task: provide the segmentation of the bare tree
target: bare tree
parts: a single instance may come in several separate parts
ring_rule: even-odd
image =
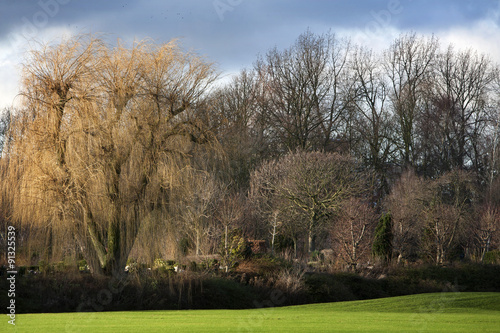
[[[447,256],[458,236],[458,228],[460,225],[461,220],[460,211],[448,205],[437,203],[426,208],[423,215],[425,226],[426,224],[425,230],[427,233],[423,243],[423,250],[432,258],[433,258],[436,264],[442,265],[447,258]]]
[[[2,152],[4,147],[7,143],[9,136],[8,131],[10,126],[11,118],[11,110],[9,109],[4,109],[0,114],[0,159],[2,156]]]
[[[302,229],[306,233],[309,253],[316,250],[316,238],[324,223],[341,207],[343,200],[355,194],[361,193],[366,183],[365,175],[355,169],[355,164],[352,158],[333,153],[309,152],[298,152],[289,154],[279,160],[265,163],[252,174],[253,182],[253,191],[267,191],[270,198],[280,204],[283,210],[292,215],[294,220],[301,223]]]
[[[210,107],[203,115],[212,128],[225,152],[228,166],[226,178],[226,182],[239,189],[246,189],[249,184],[249,176],[252,169],[264,158],[272,154],[272,150],[264,133],[268,126],[264,119],[257,102],[259,93],[259,88],[255,72],[248,70],[242,70],[239,74],[233,77],[230,82],[212,93]]]
[[[467,222],[473,204],[477,199],[476,189],[473,183],[471,175],[459,170],[454,170],[433,181],[428,182],[428,193],[425,199],[425,204],[423,217],[424,219],[426,235],[429,237],[428,242],[425,246],[430,255],[434,255],[436,264],[443,264],[445,260],[448,260],[450,251],[461,244],[467,234],[470,226]]]
[[[425,180],[411,173],[404,174],[388,198],[387,203],[393,217],[393,241],[394,251],[399,255],[398,262],[404,258],[425,254],[437,264],[442,264],[449,259],[449,255],[452,250],[465,247],[466,235],[473,233],[473,225],[468,222],[473,204],[477,199],[477,193],[470,175],[460,170],[456,170],[445,174],[437,179]]]
[[[289,219],[289,206],[284,198],[279,195],[277,186],[281,181],[276,161],[264,163],[257,170],[252,173],[249,194],[249,203],[253,212],[257,219],[264,221],[264,228],[267,236],[268,231],[271,236],[271,250],[273,255],[276,236],[283,233],[283,229],[286,229],[291,235],[295,243],[295,257],[296,255],[296,244],[297,240],[295,236],[300,228],[293,220]],[[287,219],[286,223],[281,222],[285,219]]]
[[[487,166],[485,172],[491,198],[491,191],[494,187],[495,179],[498,171],[498,162],[500,131],[500,111],[500,94],[498,93],[500,86],[500,67],[496,64],[493,73],[493,78],[490,95],[491,97],[491,112],[489,112],[489,129],[492,133],[484,138],[485,146],[485,154],[484,164]]]
[[[214,176],[206,172],[193,170],[190,168],[184,168],[180,176],[183,180],[182,183],[183,189],[180,200],[178,201],[176,215],[182,219],[180,226],[189,229],[188,233],[195,246],[195,256],[202,254],[201,244],[203,240],[207,239],[211,230],[210,226],[211,218],[214,212],[222,191],[221,186],[217,181]],[[205,249],[204,254],[208,253]]]
[[[335,225],[331,230],[332,237],[335,247],[343,261],[354,271],[362,258],[370,254],[372,236],[376,225],[376,215],[373,209],[368,204],[363,202],[357,198],[351,198],[344,202],[340,215]]]
[[[110,47],[101,40],[90,36],[80,36],[52,45],[43,45],[33,50],[24,66],[22,92],[24,104],[25,121],[16,129],[17,133],[9,152],[10,162],[6,184],[13,193],[13,218],[24,223],[33,223],[47,228],[48,244],[52,244],[52,236],[66,232],[75,237],[94,273],[121,273],[144,220],[151,219],[161,224],[168,215],[169,193],[179,189],[175,173],[184,167],[194,146],[210,141],[210,136],[199,122],[184,115],[201,103],[205,92],[216,76],[213,67],[195,54],[183,52],[175,41],[167,44],[135,43],[129,48],[120,43],[115,47]],[[18,177],[13,176],[20,169]]]
[[[411,171],[408,171],[402,174],[400,178],[393,187],[390,194],[386,197],[385,202],[386,209],[391,212],[392,217],[393,249],[393,254],[397,256],[397,263],[416,257],[420,251],[421,247],[421,236],[423,228],[422,218],[423,202],[422,198],[424,186],[424,180]]]
[[[433,110],[436,115],[432,118],[437,124],[436,128],[437,134],[436,150],[440,152],[439,160],[432,162],[442,165],[443,171],[448,171],[454,168],[465,169],[468,164],[472,165],[475,170],[483,169],[482,157],[484,153],[481,146],[484,135],[489,124],[488,119],[489,90],[495,76],[490,60],[484,55],[479,55],[471,50],[456,52],[451,45],[439,58],[437,62]]]
[[[492,245],[498,237],[500,229],[500,212],[499,208],[490,204],[485,205],[480,207],[477,213],[479,216],[479,221],[478,226],[476,230],[476,236],[478,241],[479,241],[481,261],[482,262],[484,258],[486,252],[490,251]]]
[[[224,248],[227,252],[228,246],[228,239],[229,229],[232,225],[234,227],[243,217],[245,213],[246,208],[246,204],[244,196],[240,193],[235,193],[231,194],[226,190],[220,202],[216,213],[216,217],[223,227],[224,241]]]
[[[418,157],[416,125],[417,121],[420,117],[421,107],[423,92],[432,73],[431,69],[436,57],[438,42],[435,37],[425,38],[413,33],[399,36],[385,53],[386,59],[384,63],[386,73],[390,81],[389,91],[393,109],[398,122],[398,137],[400,144],[401,158],[404,165],[409,166],[414,166]]]
[[[367,152],[360,155],[366,160],[368,165],[381,174],[383,174],[391,156],[394,152],[393,133],[390,110],[387,104],[388,92],[388,88],[383,76],[379,65],[380,61],[372,52],[361,49],[357,49],[352,60],[352,70],[355,82],[354,87],[354,104],[356,111],[357,117],[353,120],[355,129],[359,134],[361,141],[364,145],[361,149]]]
[[[273,49],[268,52],[265,57],[258,60],[255,67],[262,88],[259,103],[263,113],[267,115],[267,119],[271,123],[272,135],[280,139],[280,143],[287,149],[309,149],[328,148],[337,133],[340,116],[347,106],[344,95],[343,83],[348,81],[344,79],[350,46],[348,41],[337,39],[333,34],[317,35],[307,31],[299,37],[292,47],[283,51]]]

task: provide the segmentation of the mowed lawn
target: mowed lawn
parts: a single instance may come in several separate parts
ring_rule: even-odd
[[[247,310],[202,310],[78,313],[48,314],[26,314],[17,316],[15,328],[10,327],[5,331],[22,332],[153,332],[454,332],[500,332],[500,293],[436,293],[360,301],[331,303],[275,308],[267,308]],[[7,321],[5,317],[3,325],[4,329]]]

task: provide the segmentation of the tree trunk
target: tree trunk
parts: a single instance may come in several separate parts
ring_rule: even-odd
[[[313,230],[311,228],[309,231],[308,239],[308,243],[309,253],[311,253],[315,251],[316,250],[315,245],[316,236]]]
[[[91,214],[87,212],[87,228],[89,241],[87,243],[88,248],[86,252],[86,260],[90,267],[93,274],[102,275],[109,275],[118,276],[122,274],[125,266],[129,251],[122,246],[126,245],[121,243],[121,238],[120,215],[119,211],[115,211],[115,216],[112,217],[107,230],[107,242],[100,237],[96,229],[95,223],[93,222]]]
[[[293,243],[294,255],[294,259],[297,259],[297,238],[295,237],[293,237]]]
[[[481,259],[481,263],[483,263],[486,252],[490,251],[489,250],[490,245],[491,235],[488,235],[486,242],[486,244],[482,252]]]
[[[318,222],[318,217],[315,210],[312,211],[312,217],[311,215],[309,224],[308,245],[308,252],[311,253],[315,251],[316,249],[315,245],[316,246],[315,242],[316,240],[315,227],[317,226]]]
[[[99,238],[95,229],[93,222],[88,222],[87,227],[88,229],[90,242],[88,242],[89,252],[94,252],[87,255],[90,257],[87,261],[88,261],[90,265],[90,261],[97,261],[101,268],[105,266],[106,260],[106,251]]]
[[[225,250],[225,254],[227,254],[228,244],[228,225],[225,225],[225,244],[224,248]]]
[[[276,228],[275,224],[273,227],[272,239],[271,244],[271,254],[273,257],[274,253],[274,248],[275,240],[276,232],[275,234]]]
[[[353,268],[354,271],[357,265],[357,246],[353,244],[352,247],[352,260],[351,265]]]
[[[45,251],[44,258],[47,263],[49,263],[52,257],[53,249],[53,235],[52,228],[53,227],[49,226],[47,232],[45,243]]]
[[[277,232],[276,233],[277,223],[277,217],[275,214],[273,222],[272,238],[271,245],[271,255],[274,255],[275,251],[274,252],[275,239]]]
[[[436,262],[438,265],[442,265],[443,263],[444,251],[441,245],[438,245],[437,247]]]
[[[199,256],[200,254],[200,231],[197,227],[196,232],[196,237],[195,252],[196,256]]]
[[[117,212],[108,229],[108,244],[106,258],[106,262],[104,268],[106,274],[120,273],[121,269],[125,268],[125,263],[122,263],[122,254],[120,232],[119,213]]]

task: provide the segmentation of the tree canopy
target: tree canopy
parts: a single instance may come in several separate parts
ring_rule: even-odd
[[[198,145],[209,143],[212,137],[193,116],[193,111],[202,103],[208,86],[217,76],[213,66],[195,54],[182,51],[175,41],[165,44],[157,45],[147,41],[135,43],[129,47],[120,42],[114,47],[93,36],[78,36],[54,45],[41,45],[30,52],[24,65],[21,91],[23,106],[13,124],[12,144],[9,148],[7,164],[6,185],[11,193],[13,218],[43,230],[47,238],[46,247],[51,249],[62,234],[73,235],[93,271],[109,273],[122,271],[142,225],[151,220],[161,224],[168,216],[171,192],[180,190],[182,177],[176,177],[189,164],[190,154]]]

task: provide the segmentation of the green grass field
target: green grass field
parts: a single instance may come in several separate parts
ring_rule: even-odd
[[[454,332],[500,332],[500,293],[436,293],[371,300],[308,305],[277,308],[267,308],[247,310],[200,310],[166,311],[120,312],[44,314],[26,314],[16,316],[16,327],[11,327],[6,331],[21,332],[196,332]],[[2,327],[9,326],[5,317]]]

